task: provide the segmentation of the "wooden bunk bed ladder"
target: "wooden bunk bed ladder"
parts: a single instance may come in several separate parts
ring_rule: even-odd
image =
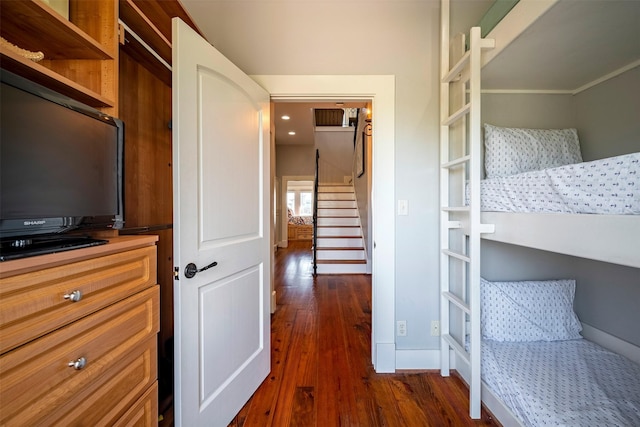
[[[450,349],[467,366],[470,395],[470,417],[476,419],[481,416],[480,337],[480,234],[493,232],[493,224],[481,224],[480,209],[481,149],[480,86],[481,52],[494,47],[494,40],[480,38],[480,27],[471,28],[469,50],[465,51],[465,35],[458,35],[449,43],[449,0],[443,0],[441,15],[441,116],[440,144],[441,156],[440,194],[441,200],[441,275],[440,279],[441,295],[441,375],[448,376],[450,369]],[[470,200],[465,204],[465,185],[468,181]],[[464,346],[468,337],[469,351]],[[450,67],[450,58],[456,63]]]

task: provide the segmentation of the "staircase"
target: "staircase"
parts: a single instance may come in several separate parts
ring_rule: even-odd
[[[342,184],[320,184],[317,193],[318,198],[317,205],[318,210],[316,246],[317,254],[317,274],[363,274],[367,272],[367,265],[362,232],[353,186]]]

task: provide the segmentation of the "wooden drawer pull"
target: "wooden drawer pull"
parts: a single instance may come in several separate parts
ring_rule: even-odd
[[[66,294],[64,295],[64,299],[67,300],[74,302],[80,301],[82,298],[82,292],[79,290],[75,290],[68,294]]]
[[[79,370],[83,369],[86,365],[87,361],[85,357],[81,357],[74,361],[70,361],[68,364],[69,367],[73,367],[75,370]]]

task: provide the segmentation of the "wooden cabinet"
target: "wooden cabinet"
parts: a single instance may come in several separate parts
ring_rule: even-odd
[[[114,238],[106,245],[5,262],[0,265],[0,340],[2,347],[0,358],[0,425],[88,425],[158,425],[157,368],[157,334],[159,330],[159,293],[156,281],[156,236],[123,236]]]

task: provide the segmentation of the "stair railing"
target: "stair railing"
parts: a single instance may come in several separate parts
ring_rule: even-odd
[[[316,276],[317,274],[317,237],[318,223],[317,225],[318,217],[318,198],[319,176],[319,150],[316,149],[315,169],[314,188],[313,211],[313,242],[312,246],[313,254],[313,275]]]

